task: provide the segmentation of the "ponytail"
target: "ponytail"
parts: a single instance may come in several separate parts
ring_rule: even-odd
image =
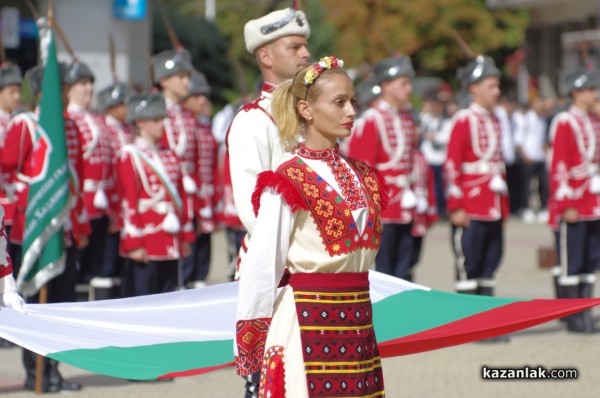
[[[301,118],[297,109],[298,99],[294,94],[294,80],[288,80],[277,87],[273,95],[271,105],[271,112],[279,131],[279,136],[282,147],[287,151],[293,150],[298,144],[297,136],[301,128]]]

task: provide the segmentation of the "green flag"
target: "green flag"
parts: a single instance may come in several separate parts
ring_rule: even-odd
[[[28,202],[26,210],[23,249],[23,260],[17,280],[18,287],[25,296],[33,295],[50,280],[63,272],[65,263],[64,236],[64,226],[69,214],[69,172],[62,103],[60,70],[57,59],[53,33],[51,32],[47,59],[44,71],[42,87],[42,97],[40,105],[40,114],[33,151],[33,172],[30,180]]]

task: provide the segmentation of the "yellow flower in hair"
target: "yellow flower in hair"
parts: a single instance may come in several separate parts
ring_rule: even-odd
[[[314,82],[320,75],[324,70],[334,69],[343,67],[343,61],[339,59],[334,56],[328,56],[322,58],[317,62],[311,65],[308,69],[305,75],[304,79],[305,85],[309,86],[313,84]]]
[[[311,85],[314,81],[318,75],[317,71],[311,66],[307,71],[304,80],[306,85]]]

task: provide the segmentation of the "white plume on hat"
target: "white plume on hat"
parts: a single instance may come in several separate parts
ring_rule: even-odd
[[[304,12],[290,8],[286,8],[272,12],[260,18],[247,22],[244,28],[244,36],[247,51],[252,54],[263,45],[285,36],[297,35],[304,36],[307,40],[310,36],[310,28]]]

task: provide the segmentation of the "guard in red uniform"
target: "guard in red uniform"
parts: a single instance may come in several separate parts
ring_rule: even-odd
[[[385,177],[390,189],[390,199],[387,209],[381,213],[381,219],[384,224],[380,247],[376,259],[376,270],[410,281],[413,256],[413,237],[411,233],[414,210],[417,203],[413,188],[411,173],[413,165],[413,153],[417,128],[411,112],[410,95],[412,91],[412,79],[415,75],[410,57],[404,56],[395,56],[384,60],[374,66],[375,74],[381,90],[381,94],[375,106],[367,110],[361,117],[361,121],[357,123],[349,142],[348,153],[350,157],[365,161],[371,166],[379,170]]]
[[[195,71],[191,74],[188,90],[188,94],[181,103],[183,108],[195,116],[198,148],[198,165],[199,183],[196,202],[197,206],[195,210],[196,238],[191,257],[184,260],[184,282],[186,286],[198,288],[206,285],[205,281],[208,275],[211,259],[211,234],[215,231],[214,200],[215,194],[214,181],[218,147],[211,130],[210,109],[210,102],[209,97],[211,89],[205,76],[200,72]]]
[[[178,261],[190,254],[190,243],[194,241],[194,232],[188,210],[189,201],[183,186],[183,181],[179,159],[171,149],[163,147],[160,143],[163,133],[163,119],[168,116],[164,98],[159,94],[142,94],[131,96],[128,100],[128,120],[133,124],[137,134],[133,143],[122,147],[118,170],[118,182],[122,200],[123,228],[121,232],[120,252],[123,257],[128,258],[124,284],[126,296],[135,296],[175,291],[180,277]]]
[[[71,205],[69,221],[65,226],[65,246],[66,258],[64,271],[48,283],[48,303],[72,302],[76,300],[75,289],[77,278],[77,249],[86,247],[91,231],[83,204],[82,187],[83,160],[79,140],[79,132],[75,124],[65,113],[64,123],[69,167],[72,177],[70,181]],[[22,113],[13,118],[8,127],[6,144],[0,157],[2,164],[16,182],[16,200],[14,224],[11,233],[11,253],[16,269],[20,268],[22,257],[22,245],[25,228],[25,216],[29,192],[28,188],[29,178],[34,174],[33,154],[35,146],[39,109],[35,111]],[[44,359],[43,392],[56,392],[61,390],[78,391],[82,385],[64,380],[58,369],[59,364],[56,360]],[[26,375],[25,390],[34,390],[36,369],[36,353],[23,349],[22,357]],[[32,94],[36,97],[40,96],[43,77],[43,66],[36,66],[26,72],[25,76]],[[63,80],[67,65],[61,64],[61,77]],[[37,295],[27,299],[31,303],[36,303],[38,299]]]
[[[597,100],[599,83],[595,72],[583,68],[568,76],[566,80],[566,86],[572,100],[572,106],[566,111],[559,113],[554,119],[550,129],[552,152],[550,172],[551,192],[549,203],[551,225],[558,225],[561,221],[566,224],[566,264],[561,264],[561,271],[558,281],[562,294],[568,298],[593,298],[593,289],[596,282],[596,266],[600,258],[600,178],[600,119],[590,111]],[[569,331],[581,333],[593,333],[597,331],[591,312],[587,310],[567,317],[567,326]]]
[[[500,264],[503,252],[503,221],[509,214],[507,186],[505,180],[505,166],[502,159],[500,123],[492,112],[500,94],[499,81],[500,73],[491,58],[481,55],[458,72],[464,90],[470,94],[472,100],[468,108],[460,111],[454,118],[444,170],[447,183],[447,195],[456,261],[456,291],[463,293],[493,295],[495,286],[495,274]]]
[[[92,291],[97,283],[91,281],[95,277],[108,278],[117,276],[115,269],[103,269],[105,247],[109,224],[109,217],[115,217],[114,210],[118,203],[111,200],[115,187],[113,160],[113,150],[111,144],[111,133],[106,124],[103,116],[89,111],[93,95],[94,75],[87,65],[79,61],[73,61],[66,69],[64,81],[68,99],[67,116],[74,121],[78,128],[83,160],[83,190],[84,206],[91,224],[92,232],[90,236],[90,244],[79,252],[79,283],[89,283]]]
[[[22,79],[20,69],[15,65],[6,62],[0,65],[0,150],[5,146],[6,140],[6,130],[13,113],[19,107],[21,98],[21,85]],[[4,225],[7,235],[10,235],[10,229],[13,223],[15,208],[15,191],[17,189],[13,174],[4,170],[0,164],[0,204],[4,209],[5,214]]]
[[[99,91],[96,96],[97,111],[104,116],[106,125],[109,131],[113,157],[113,166],[116,170],[119,158],[118,154],[122,147],[132,142],[132,130],[130,124],[126,122],[127,110],[125,99],[131,90],[123,83],[118,82],[110,85]],[[105,276],[95,276],[91,287],[90,296],[93,300],[116,298],[121,294],[121,280],[120,276],[124,268],[119,255],[119,232],[121,227],[118,215],[118,209],[114,217],[110,217],[110,220],[102,267]],[[111,203],[121,203],[117,190],[112,190]]]

